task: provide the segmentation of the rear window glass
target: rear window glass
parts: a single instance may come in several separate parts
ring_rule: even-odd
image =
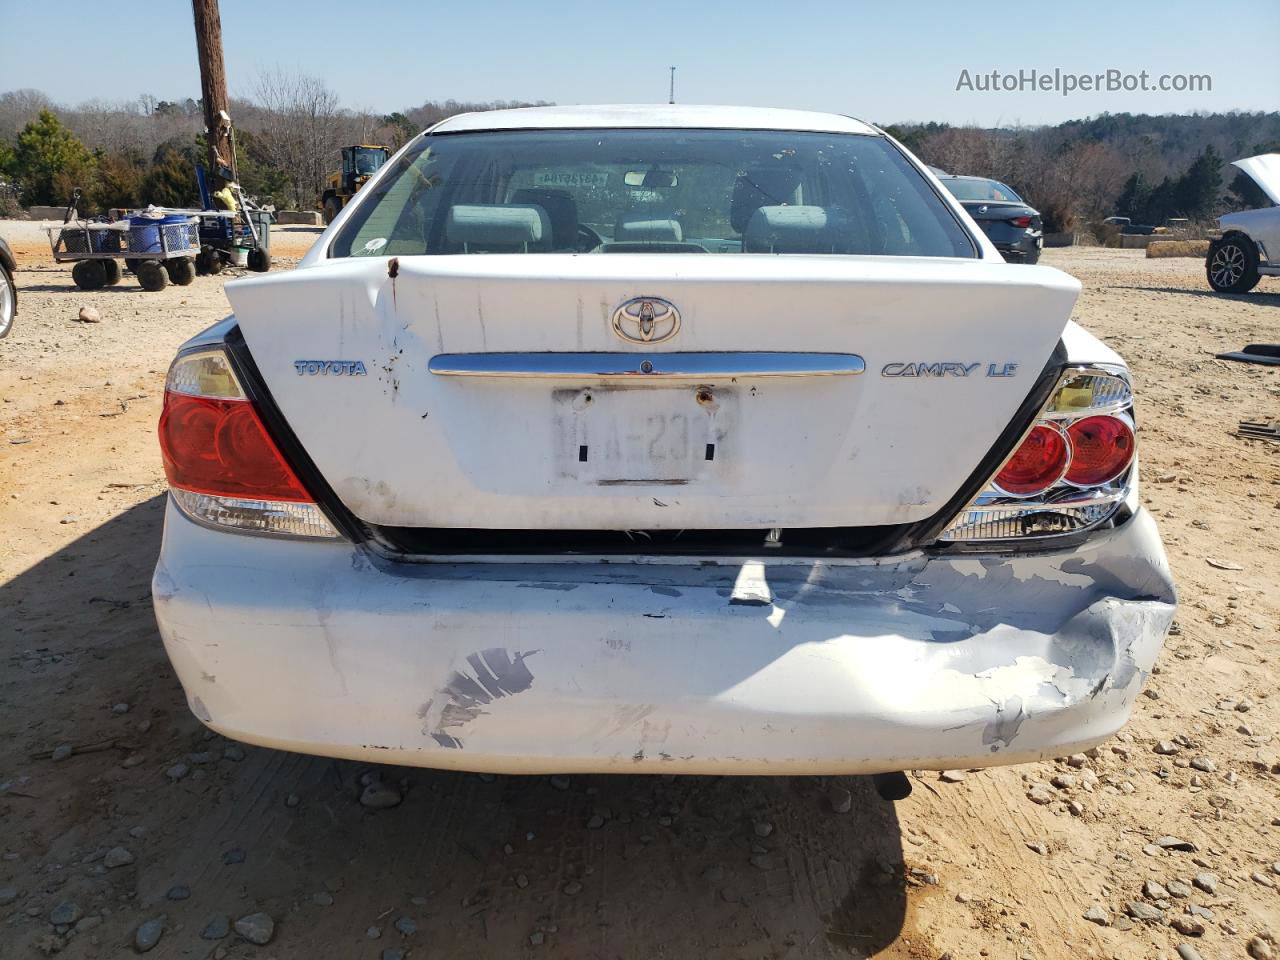
[[[481,132],[424,136],[387,171],[370,194],[360,193],[356,210],[332,243],[332,256],[582,252],[788,253],[975,257],[977,252],[964,229],[922,176],[893,144],[878,136],[779,131],[591,129]]]
[[[943,185],[958,199],[964,201],[990,201],[1023,202],[1018,194],[1006,185],[997,181],[982,179],[949,179],[942,179]]]

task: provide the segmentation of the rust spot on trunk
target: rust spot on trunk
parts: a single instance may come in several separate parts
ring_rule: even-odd
[[[399,264],[398,257],[392,257],[388,263],[388,277],[393,280],[398,276]]]

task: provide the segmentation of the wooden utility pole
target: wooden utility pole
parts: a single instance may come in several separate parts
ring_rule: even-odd
[[[208,166],[211,191],[219,190],[234,179],[234,156],[223,54],[218,0],[192,0],[197,49],[201,78],[202,102],[208,141]]]

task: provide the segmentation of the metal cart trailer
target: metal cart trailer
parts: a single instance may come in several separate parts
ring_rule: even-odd
[[[146,291],[160,291],[172,282],[178,285],[189,285],[196,276],[195,259],[200,250],[197,218],[184,214],[165,214],[158,216],[134,215],[124,220],[106,223],[80,221],[47,228],[55,262],[75,262],[72,273],[75,284],[80,290],[94,290],[119,283],[122,278],[121,261],[137,278],[140,286]]]

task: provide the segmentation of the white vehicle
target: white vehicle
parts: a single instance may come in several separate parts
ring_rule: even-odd
[[[1122,359],[1069,320],[1080,284],[1054,268],[1010,266],[929,171],[880,130],[847,117],[779,110],[664,105],[525,109],[451,117],[410,143],[344,209],[297,270],[229,284],[234,315],[183,346],[169,373],[160,437],[171,490],[153,593],[161,633],[195,715],[216,731],[254,744],[368,761],[495,772],[864,773],[1016,763],[1076,751],[1110,737],[1126,720],[1175,615],[1174,589],[1154,521],[1138,502],[1133,395]]]
[[[1228,214],[1217,219],[1224,235],[1211,244],[1206,260],[1206,272],[1209,284],[1215,291],[1227,293],[1246,293],[1254,287],[1262,276],[1280,276],[1280,154],[1272,153],[1234,161],[1234,165],[1251,177],[1274,206]]]

